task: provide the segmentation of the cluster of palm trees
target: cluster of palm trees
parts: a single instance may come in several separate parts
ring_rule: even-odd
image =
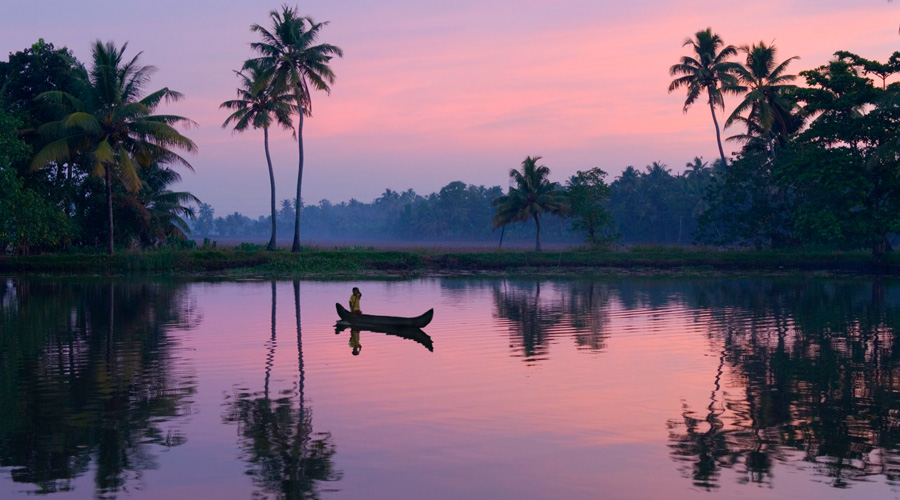
[[[796,75],[786,74],[788,64],[799,57],[794,56],[778,63],[776,57],[777,51],[775,45],[763,42],[739,47],[725,45],[721,37],[709,28],[696,32],[693,37],[685,39],[683,46],[690,47],[690,54],[682,57],[678,63],[669,68],[670,75],[676,77],[669,85],[669,92],[683,88],[688,92],[683,109],[685,113],[698,99],[705,98],[710,109],[716,132],[717,144],[723,166],[727,166],[727,161],[723,148],[716,108],[724,109],[724,94],[744,95],[743,99],[723,124],[726,128],[738,122],[746,126],[748,132],[727,138],[764,149],[769,155],[773,155],[780,139],[798,130],[802,124],[802,117],[793,112],[797,106],[790,94]],[[743,64],[729,60],[741,53],[747,56]]]
[[[338,46],[317,42],[327,22],[318,23],[308,16],[300,16],[296,8],[285,5],[280,9],[269,12],[272,24],[270,30],[257,24],[251,25],[251,31],[258,34],[261,40],[250,45],[258,56],[245,61],[241,71],[236,72],[241,81],[235,99],[224,102],[220,107],[234,111],[223,124],[223,128],[232,125],[235,132],[242,132],[250,128],[263,130],[265,150],[270,181],[272,226],[268,250],[274,250],[276,243],[276,199],[274,174],[268,144],[268,129],[275,125],[292,131],[299,145],[298,178],[295,200],[300,200],[304,165],[303,126],[305,117],[311,116],[312,108],[311,90],[322,90],[328,93],[336,77],[328,64],[334,56],[340,57],[344,54]],[[295,210],[292,252],[300,251],[299,229],[301,210]],[[291,120],[295,113],[298,118],[295,126]]]
[[[142,203],[146,222],[154,225],[154,200],[158,209],[166,211],[164,222],[172,222],[172,217],[179,218],[180,224],[163,226],[187,228],[179,215],[190,215],[190,209],[184,205],[195,199],[187,193],[173,193],[165,189],[166,184],[177,179],[177,174],[165,165],[178,164],[192,170],[190,163],[175,151],[193,153],[197,149],[195,143],[178,131],[175,126],[193,126],[192,120],[179,116],[154,113],[161,103],[181,100],[182,94],[167,88],[145,93],[149,80],[157,68],[140,63],[141,52],[129,60],[124,56],[128,43],[118,47],[113,43],[97,40],[92,47],[92,67],[88,69],[79,63],[74,69],[75,75],[72,92],[48,91],[37,96],[36,101],[52,110],[57,118],[40,126],[41,146],[31,163],[31,170],[37,170],[52,165],[69,168],[78,165],[104,181],[107,217],[107,252],[113,254],[113,182],[121,183],[129,194],[128,200]],[[137,193],[150,186],[151,182],[156,189],[154,196],[138,198]],[[147,173],[154,173],[155,179],[148,179]]]

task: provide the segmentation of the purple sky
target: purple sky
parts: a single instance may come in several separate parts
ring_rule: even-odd
[[[332,62],[337,79],[331,94],[314,94],[314,117],[305,123],[304,136],[307,155],[303,196],[308,204],[322,199],[370,201],[388,188],[429,193],[456,179],[472,184],[507,185],[507,172],[527,155],[541,155],[554,180],[562,181],[576,171],[598,166],[610,173],[610,181],[629,164],[640,168],[653,161],[665,161],[676,173],[697,154],[711,161],[717,154],[709,110],[701,104],[682,115],[683,94],[667,94],[668,69],[683,53],[682,40],[709,25],[730,45],[775,41],[781,57],[801,56],[791,67],[793,73],[823,64],[839,49],[882,61],[900,47],[900,3],[872,0],[689,1],[527,0],[428,2],[409,0],[305,1],[299,11],[330,23],[321,40],[342,47],[346,57]],[[91,0],[67,1],[6,2],[0,22],[0,50],[4,54],[27,47],[41,37],[57,46],[68,46],[83,61],[89,60],[89,43],[97,38],[129,44],[129,53],[144,52],[143,62],[159,67],[149,89],[168,87],[184,93],[187,99],[165,110],[195,119],[201,126],[186,133],[199,144],[199,154],[191,159],[197,174],[186,173],[183,187],[214,206],[219,216],[236,210],[255,217],[268,211],[268,184],[261,132],[251,131],[236,135],[220,127],[227,114],[217,106],[233,96],[237,81],[232,74],[250,54],[251,23],[269,25],[268,13],[278,2],[203,0],[136,2]],[[290,198],[296,188],[297,146],[288,133],[275,132],[271,143],[279,199]],[[727,113],[738,101],[726,100]]]

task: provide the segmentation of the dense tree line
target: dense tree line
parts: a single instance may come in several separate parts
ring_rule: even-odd
[[[196,148],[192,141],[177,131],[173,126],[192,123],[184,117],[153,114],[161,103],[180,99],[182,95],[167,88],[146,92],[154,67],[140,64],[140,53],[128,59],[124,56],[127,47],[96,41],[92,46],[92,59],[89,66],[79,62],[69,50],[40,40],[28,49],[11,54],[8,61],[0,63],[0,251],[12,251],[23,254],[75,247],[105,247],[111,254],[114,245],[150,247],[185,239],[186,222],[193,214],[190,204],[199,201],[189,193],[173,192],[169,187],[181,178],[173,166],[191,166],[177,151],[193,152]]]
[[[641,170],[631,167],[610,184],[605,183],[602,169],[593,169],[577,174],[558,187],[570,200],[573,210],[562,215],[549,213],[541,219],[542,237],[549,241],[557,242],[606,244],[614,240],[622,243],[691,244],[698,217],[704,209],[703,193],[717,170],[699,158],[694,158],[679,175],[663,163],[655,162]],[[388,189],[379,197],[368,203],[353,199],[348,202],[334,203],[327,200],[301,206],[304,226],[313,239],[360,241],[384,239],[401,239],[407,241],[498,241],[502,233],[505,240],[535,240],[536,227],[532,219],[511,223],[503,229],[493,227],[492,220],[498,210],[491,203],[505,194],[500,186],[477,186],[455,181],[428,195],[421,195],[410,189],[402,192]],[[216,217],[214,207],[202,204],[193,223],[193,236],[213,238],[220,237],[258,239],[270,235],[271,217],[252,218],[237,212]],[[294,220],[294,204],[283,199],[276,216],[279,233],[286,234]]]
[[[488,188],[455,181],[445,186],[437,192],[422,196],[411,189],[401,192],[388,189],[369,204],[352,199],[348,202],[333,203],[323,199],[317,204],[301,204],[301,211],[306,234],[315,239],[359,241],[386,239],[397,239],[411,241],[480,241],[499,238],[499,231],[492,227],[491,221],[494,211],[492,201],[503,193],[499,186]],[[203,203],[193,226],[196,237],[264,237],[270,233],[271,218],[262,216],[253,219],[237,212],[216,218],[214,208]],[[575,236],[569,233],[565,221],[557,217],[551,217],[545,225],[544,232],[554,240],[572,240]],[[276,220],[279,232],[291,229],[295,216],[295,205],[289,200],[283,200],[276,214]],[[534,238],[533,226],[516,225],[507,229],[507,236],[514,238]]]
[[[796,76],[785,73],[793,57],[778,63],[775,46],[761,43],[739,48],[725,47],[714,57],[712,52],[700,55],[700,61],[716,60],[725,67],[717,80],[709,78],[710,71],[689,75],[696,86],[711,86],[710,103],[715,103],[714,92],[741,94],[745,96],[726,122],[726,126],[740,123],[746,131],[728,138],[745,144],[732,163],[715,174],[705,195],[697,233],[698,241],[714,244],[781,248],[812,246],[847,249],[870,248],[877,259],[890,249],[889,236],[900,231],[900,101],[900,83],[887,83],[890,76],[900,71],[900,52],[895,52],[887,62],[874,61],[846,51],[835,52],[835,58],[823,66],[799,73],[806,83],[803,87],[792,84]],[[743,65],[722,60],[720,53],[744,54]],[[709,35],[709,30],[696,33],[699,40]],[[709,44],[708,50],[716,50],[721,44]],[[680,66],[675,65],[671,71],[677,75]]]
[[[629,166],[609,184],[604,171],[596,167],[558,183],[536,157],[527,157],[520,169],[510,169],[512,188],[475,186],[456,181],[429,195],[388,189],[375,201],[303,204],[298,214],[292,196],[277,206],[273,184],[270,216],[253,219],[238,213],[216,217],[212,207],[170,187],[180,179],[176,167],[191,167],[181,154],[197,148],[173,126],[192,123],[184,117],[154,114],[159,106],[182,95],[167,88],[146,92],[154,68],[125,55],[127,45],[94,42],[90,64],[42,40],[0,62],[0,249],[5,253],[32,253],[72,248],[190,246],[188,221],[197,215],[193,237],[268,238],[272,249],[276,232],[296,234],[301,213],[308,240],[350,240],[399,239],[410,241],[525,239],[577,242],[596,244],[619,243],[700,244],[781,248],[811,246],[842,249],[869,248],[878,258],[891,248],[891,237],[900,230],[900,83],[890,81],[900,69],[900,51],[881,62],[840,50],[826,65],[794,75],[788,73],[796,56],[779,60],[774,44],[728,45],[708,28],[685,40],[689,53],[669,69],[674,78],[668,90],[686,89],[685,111],[699,101],[707,101],[714,123],[721,156],[711,164],[695,157],[680,173],[658,161],[642,169]],[[328,90],[334,76],[326,64],[341,51],[335,46],[312,43],[326,23],[316,23],[287,7],[272,13],[273,31],[253,25],[263,41],[252,45],[260,56],[243,64],[238,98],[222,104],[232,112],[225,124],[237,131],[278,126],[298,131],[310,108],[309,89]],[[732,159],[723,154],[718,114],[730,94],[740,99],[722,125],[737,132],[726,139],[743,145]],[[294,67],[278,66],[275,49],[292,54]],[[292,80],[291,67],[304,74]]]
[[[809,86],[793,89],[784,95],[785,106],[792,120],[809,122],[804,128],[787,127],[768,132],[751,128],[742,152],[709,193],[710,209],[702,220],[700,239],[714,243],[783,247],[811,244],[839,248],[869,247],[877,257],[889,249],[889,236],[900,231],[900,152],[898,148],[900,113],[897,83],[877,85],[867,74],[873,74],[872,66],[880,66],[890,72],[900,71],[900,53],[895,53],[888,64],[867,61],[852,54],[839,52],[836,59],[819,68],[801,73]]]

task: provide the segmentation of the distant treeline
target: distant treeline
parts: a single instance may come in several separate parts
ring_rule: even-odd
[[[338,203],[322,200],[317,204],[303,204],[301,211],[302,230],[306,238],[317,239],[365,241],[387,239],[449,241],[481,241],[498,239],[502,229],[494,229],[491,220],[496,210],[491,203],[504,193],[503,188],[469,185],[455,180],[435,193],[420,195],[411,189],[401,192],[388,189],[379,197],[368,203],[354,200]],[[642,171],[630,166],[610,185],[611,195],[605,206],[613,217],[613,227],[607,229],[605,234],[616,236],[624,243],[691,244],[693,240],[699,214],[703,211],[703,194],[715,171],[698,157],[680,174],[674,174],[664,163],[654,162]],[[218,217],[209,204],[201,204],[191,230],[195,237],[266,238],[271,230],[271,217],[263,216],[254,219],[237,212]],[[585,240],[585,231],[572,229],[572,219],[548,214],[542,220],[542,237],[550,241],[581,242]],[[507,225],[503,238],[513,240],[530,240],[535,238],[535,225],[530,222]],[[294,221],[294,202],[283,199],[277,218],[279,234],[289,235]]]

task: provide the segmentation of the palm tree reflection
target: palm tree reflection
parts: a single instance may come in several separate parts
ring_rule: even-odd
[[[710,404],[706,427],[685,404],[680,418],[668,421],[671,454],[698,487],[715,488],[722,468],[735,468],[740,482],[771,483],[774,463],[809,464],[817,475],[828,477],[832,487],[843,488],[877,475],[893,483],[900,479],[900,341],[900,307],[885,304],[885,287],[877,281],[868,292],[857,284],[836,286],[811,283],[803,287],[780,287],[776,284],[743,286],[740,293],[705,294],[719,297],[730,319],[714,322],[709,333],[714,343],[722,345],[716,387],[721,379],[723,364],[732,372],[731,383],[737,390]],[[769,298],[758,302],[759,293]]]
[[[548,345],[552,337],[573,335],[577,346],[594,351],[605,350],[608,333],[605,328],[609,321],[605,313],[609,297],[607,287],[595,282],[579,281],[557,283],[536,281],[532,282],[513,282],[505,281],[492,284],[492,293],[494,305],[494,316],[505,320],[511,333],[511,347],[530,363],[536,362],[546,358]]]
[[[175,447],[187,441],[176,425],[179,417],[190,413],[195,385],[193,375],[178,362],[177,343],[170,334],[174,328],[190,329],[200,321],[182,286],[153,283],[128,284],[111,281],[105,284],[58,283],[18,280],[0,289],[0,332],[13,332],[0,337],[0,428],[0,466],[10,467],[13,482],[35,484],[39,494],[71,490],[73,479],[87,473],[93,461],[97,497],[113,498],[147,470],[155,468],[154,447]]]
[[[226,405],[225,422],[237,424],[243,458],[248,462],[248,473],[257,487],[261,490],[254,493],[254,498],[305,499],[319,498],[321,491],[320,483],[341,480],[342,474],[334,469],[333,456],[336,452],[330,433],[314,432],[312,422],[312,410],[305,405],[304,391],[305,375],[303,361],[300,313],[299,281],[293,282],[297,335],[298,357],[298,377],[293,390],[283,393],[274,400],[270,398],[269,384],[276,343],[275,313],[276,309],[276,283],[272,281],[272,314],[271,337],[269,342],[263,393],[238,392],[233,398],[227,398]]]

